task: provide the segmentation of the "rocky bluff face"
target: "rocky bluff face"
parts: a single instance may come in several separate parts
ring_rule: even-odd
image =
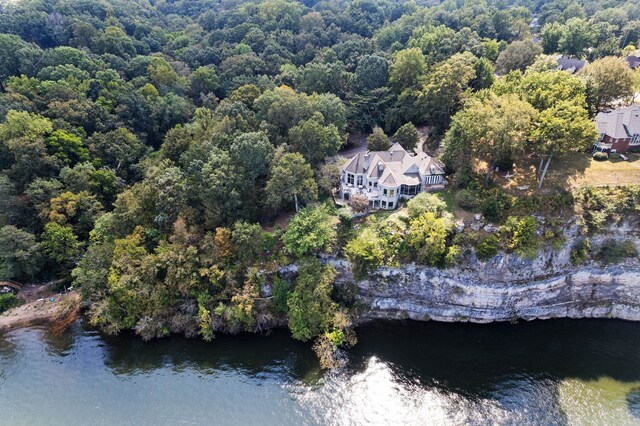
[[[640,321],[640,264],[636,258],[613,266],[602,266],[594,263],[582,266],[573,266],[570,261],[570,252],[574,242],[570,239],[560,251],[544,250],[534,259],[522,259],[512,254],[501,254],[486,262],[481,262],[473,256],[461,265],[446,269],[406,265],[396,268],[380,268],[364,280],[355,280],[348,262],[343,260],[329,260],[340,272],[339,285],[355,285],[359,302],[364,306],[363,319],[402,319],[473,322],[483,322],[561,318],[613,318]],[[612,234],[590,239],[612,238]],[[640,246],[640,238],[631,238]]]

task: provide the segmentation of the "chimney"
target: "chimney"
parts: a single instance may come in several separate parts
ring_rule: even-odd
[[[364,155],[364,169],[367,170],[368,170],[370,163],[370,153],[368,150]]]

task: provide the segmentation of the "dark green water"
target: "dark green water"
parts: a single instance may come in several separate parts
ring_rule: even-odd
[[[173,338],[146,344],[131,336],[105,337],[78,324],[59,336],[40,328],[17,330],[0,337],[0,424],[15,425],[177,425],[280,425],[319,424],[346,425],[393,424],[492,425],[496,424],[565,425],[611,425],[640,424],[640,324],[605,320],[558,320],[527,323],[480,325],[401,322],[376,324],[358,329],[359,343],[350,353],[348,367],[341,371],[323,374],[309,345],[293,341],[284,330],[265,336],[220,336],[211,343]]]

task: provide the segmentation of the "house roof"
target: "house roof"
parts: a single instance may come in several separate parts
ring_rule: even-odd
[[[389,186],[408,185],[416,185],[421,183],[420,176],[431,175],[444,175],[444,166],[436,159],[431,157],[425,153],[421,153],[415,156],[411,156],[400,144],[396,143],[386,151],[363,152],[359,153],[350,159],[343,167],[343,171],[355,174],[365,174],[368,179],[377,179],[381,184]]]
[[[567,58],[560,56],[556,57],[558,64],[558,70],[567,71],[574,73],[578,72],[588,64],[587,60],[583,60],[574,58]]]
[[[601,112],[596,117],[596,124],[598,129],[598,133],[605,134],[612,138],[619,139],[629,138],[636,134],[640,133],[640,106],[633,105],[628,107],[617,109],[610,112]]]

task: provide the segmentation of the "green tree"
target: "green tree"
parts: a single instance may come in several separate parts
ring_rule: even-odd
[[[563,53],[568,55],[580,57],[584,56],[585,52],[592,44],[595,40],[596,32],[592,29],[591,25],[587,20],[579,18],[570,18],[565,24],[562,29],[562,34],[558,42],[558,49]]]
[[[113,253],[113,243],[96,241],[89,245],[86,251],[82,256],[77,265],[72,271],[73,284],[81,293],[86,300],[91,300],[106,292],[110,264]]]
[[[351,81],[354,91],[361,93],[376,89],[383,87],[387,84],[389,77],[389,65],[387,60],[381,56],[373,55],[368,55],[361,58],[356,69]]]
[[[538,153],[547,157],[547,162],[541,174],[538,188],[542,187],[550,162],[554,155],[572,152],[580,152],[589,148],[596,139],[596,126],[589,118],[586,109],[582,106],[569,101],[564,101],[544,111],[538,116],[539,124],[532,137],[537,142],[534,150]]]
[[[64,226],[54,222],[48,222],[45,226],[41,239],[42,251],[50,260],[58,263],[64,266],[71,264],[75,260],[79,253],[80,246],[78,239],[74,233],[72,228],[68,226]]]
[[[58,158],[65,164],[73,164],[89,160],[89,151],[83,144],[81,138],[73,134],[63,130],[54,130],[46,139],[46,143],[49,151]]]
[[[592,62],[585,67],[582,71],[582,76],[585,80],[589,91],[589,99],[593,105],[598,111],[608,107],[612,107],[617,100],[630,100],[633,96],[635,79],[633,73],[624,59],[613,57],[606,57]]]
[[[463,110],[454,117],[454,123],[445,138],[445,162],[455,169],[468,167],[464,164],[469,162],[469,153],[474,158],[480,159],[488,164],[487,173],[487,180],[489,180],[493,169],[499,163],[513,159],[515,155],[524,151],[526,143],[534,123],[537,112],[528,102],[520,100],[517,96],[511,94],[499,96],[490,94],[485,100],[473,99],[469,101]]]
[[[281,207],[285,201],[294,200],[296,212],[299,212],[299,201],[305,202],[314,201],[317,197],[317,185],[313,177],[313,171],[302,155],[298,153],[286,153],[279,150],[272,161],[270,171],[270,176],[265,189],[268,204],[275,208]]]
[[[449,124],[451,115],[459,109],[465,94],[469,89],[470,82],[476,77],[474,65],[476,59],[469,52],[454,55],[443,62],[438,64],[433,68],[433,72],[429,74],[428,82],[425,86],[423,95],[426,106],[425,111],[426,115],[438,126],[443,129],[447,128]]]
[[[333,124],[324,125],[324,119],[320,113],[316,113],[311,119],[303,121],[289,130],[289,140],[297,152],[301,153],[309,164],[317,167],[328,157],[336,155],[343,142],[337,128]]]
[[[540,72],[528,71],[523,75],[516,72],[508,75],[505,79],[500,79],[494,86],[494,90],[497,94],[514,93],[531,104],[535,108],[539,111],[547,109],[562,101],[570,101],[576,104],[583,104],[586,94],[586,88],[580,79],[573,76],[565,72],[557,71],[546,71]]]
[[[334,268],[330,266],[323,266],[316,258],[310,258],[300,264],[295,287],[288,300],[289,320],[289,326],[293,338],[303,341],[307,341],[330,329],[338,305],[330,297],[333,287],[333,282],[337,274]]]
[[[475,68],[475,76],[469,83],[470,87],[477,91],[490,88],[493,84],[495,80],[495,73],[494,68],[490,60],[486,58],[480,58],[475,61],[474,70]]]
[[[126,179],[133,175],[133,165],[139,161],[145,152],[146,149],[142,141],[134,134],[130,131],[124,128],[116,128],[118,129],[105,133],[97,133],[91,136],[88,140],[88,147],[93,157],[98,158],[103,165],[111,167],[120,176]]]
[[[365,277],[367,273],[371,272],[383,265],[386,257],[387,243],[372,227],[366,227],[345,245],[345,252],[346,256],[353,265],[355,275],[359,277]]]
[[[410,218],[415,218],[429,212],[433,213],[437,217],[444,217],[449,215],[446,202],[437,195],[431,193],[423,192],[408,200],[406,207]]]
[[[389,80],[392,87],[399,93],[406,88],[411,87],[418,86],[421,82],[427,70],[427,65],[425,57],[419,48],[411,48],[397,52],[390,70]]]
[[[249,179],[252,183],[259,177],[267,175],[269,168],[269,164],[273,156],[274,148],[268,139],[267,135],[262,132],[251,132],[241,134],[235,137],[231,145],[229,153],[232,161]]]
[[[12,76],[19,75],[21,68],[20,70],[19,52],[28,46],[19,36],[8,34],[0,34],[0,90],[4,90],[4,81]]]
[[[560,40],[563,34],[563,26],[557,22],[546,24],[542,27],[541,34],[541,44],[545,53],[549,55],[559,51]]]
[[[515,41],[507,46],[505,50],[501,52],[496,62],[496,68],[499,73],[506,74],[511,71],[516,70],[524,71],[529,66],[534,63],[536,56],[542,53],[542,48],[529,39],[524,41]]]
[[[384,132],[380,127],[377,127],[373,129],[373,132],[367,138],[367,149],[370,151],[385,151],[389,149],[391,145],[387,136]]]
[[[396,133],[394,134],[393,139],[400,144],[403,148],[409,152],[413,152],[416,148],[419,140],[419,136],[417,128],[411,123],[406,123],[398,129]]]
[[[232,232],[232,240],[236,248],[239,257],[246,265],[256,261],[262,250],[262,242],[264,238],[264,232],[261,226],[257,223],[251,224],[243,221],[239,221],[234,224]]]
[[[196,69],[191,76],[191,90],[192,96],[197,99],[210,93],[215,93],[220,87],[220,81],[218,76],[214,67],[210,66],[204,66]]]
[[[328,251],[336,241],[336,233],[331,215],[327,211],[325,207],[313,207],[309,206],[302,209],[289,221],[285,232],[282,237],[283,242],[288,252],[300,258],[308,254],[316,254],[320,252]]]
[[[434,213],[427,212],[411,220],[407,237],[407,244],[416,252],[419,262],[429,265],[437,265],[442,263],[448,250],[447,245],[447,238],[452,229],[453,222],[447,217],[442,217],[438,218]]]
[[[39,245],[37,243],[34,235],[26,231],[17,228],[11,225],[7,225],[0,228],[0,277],[7,279],[28,280],[34,278],[39,272],[41,268]]]

